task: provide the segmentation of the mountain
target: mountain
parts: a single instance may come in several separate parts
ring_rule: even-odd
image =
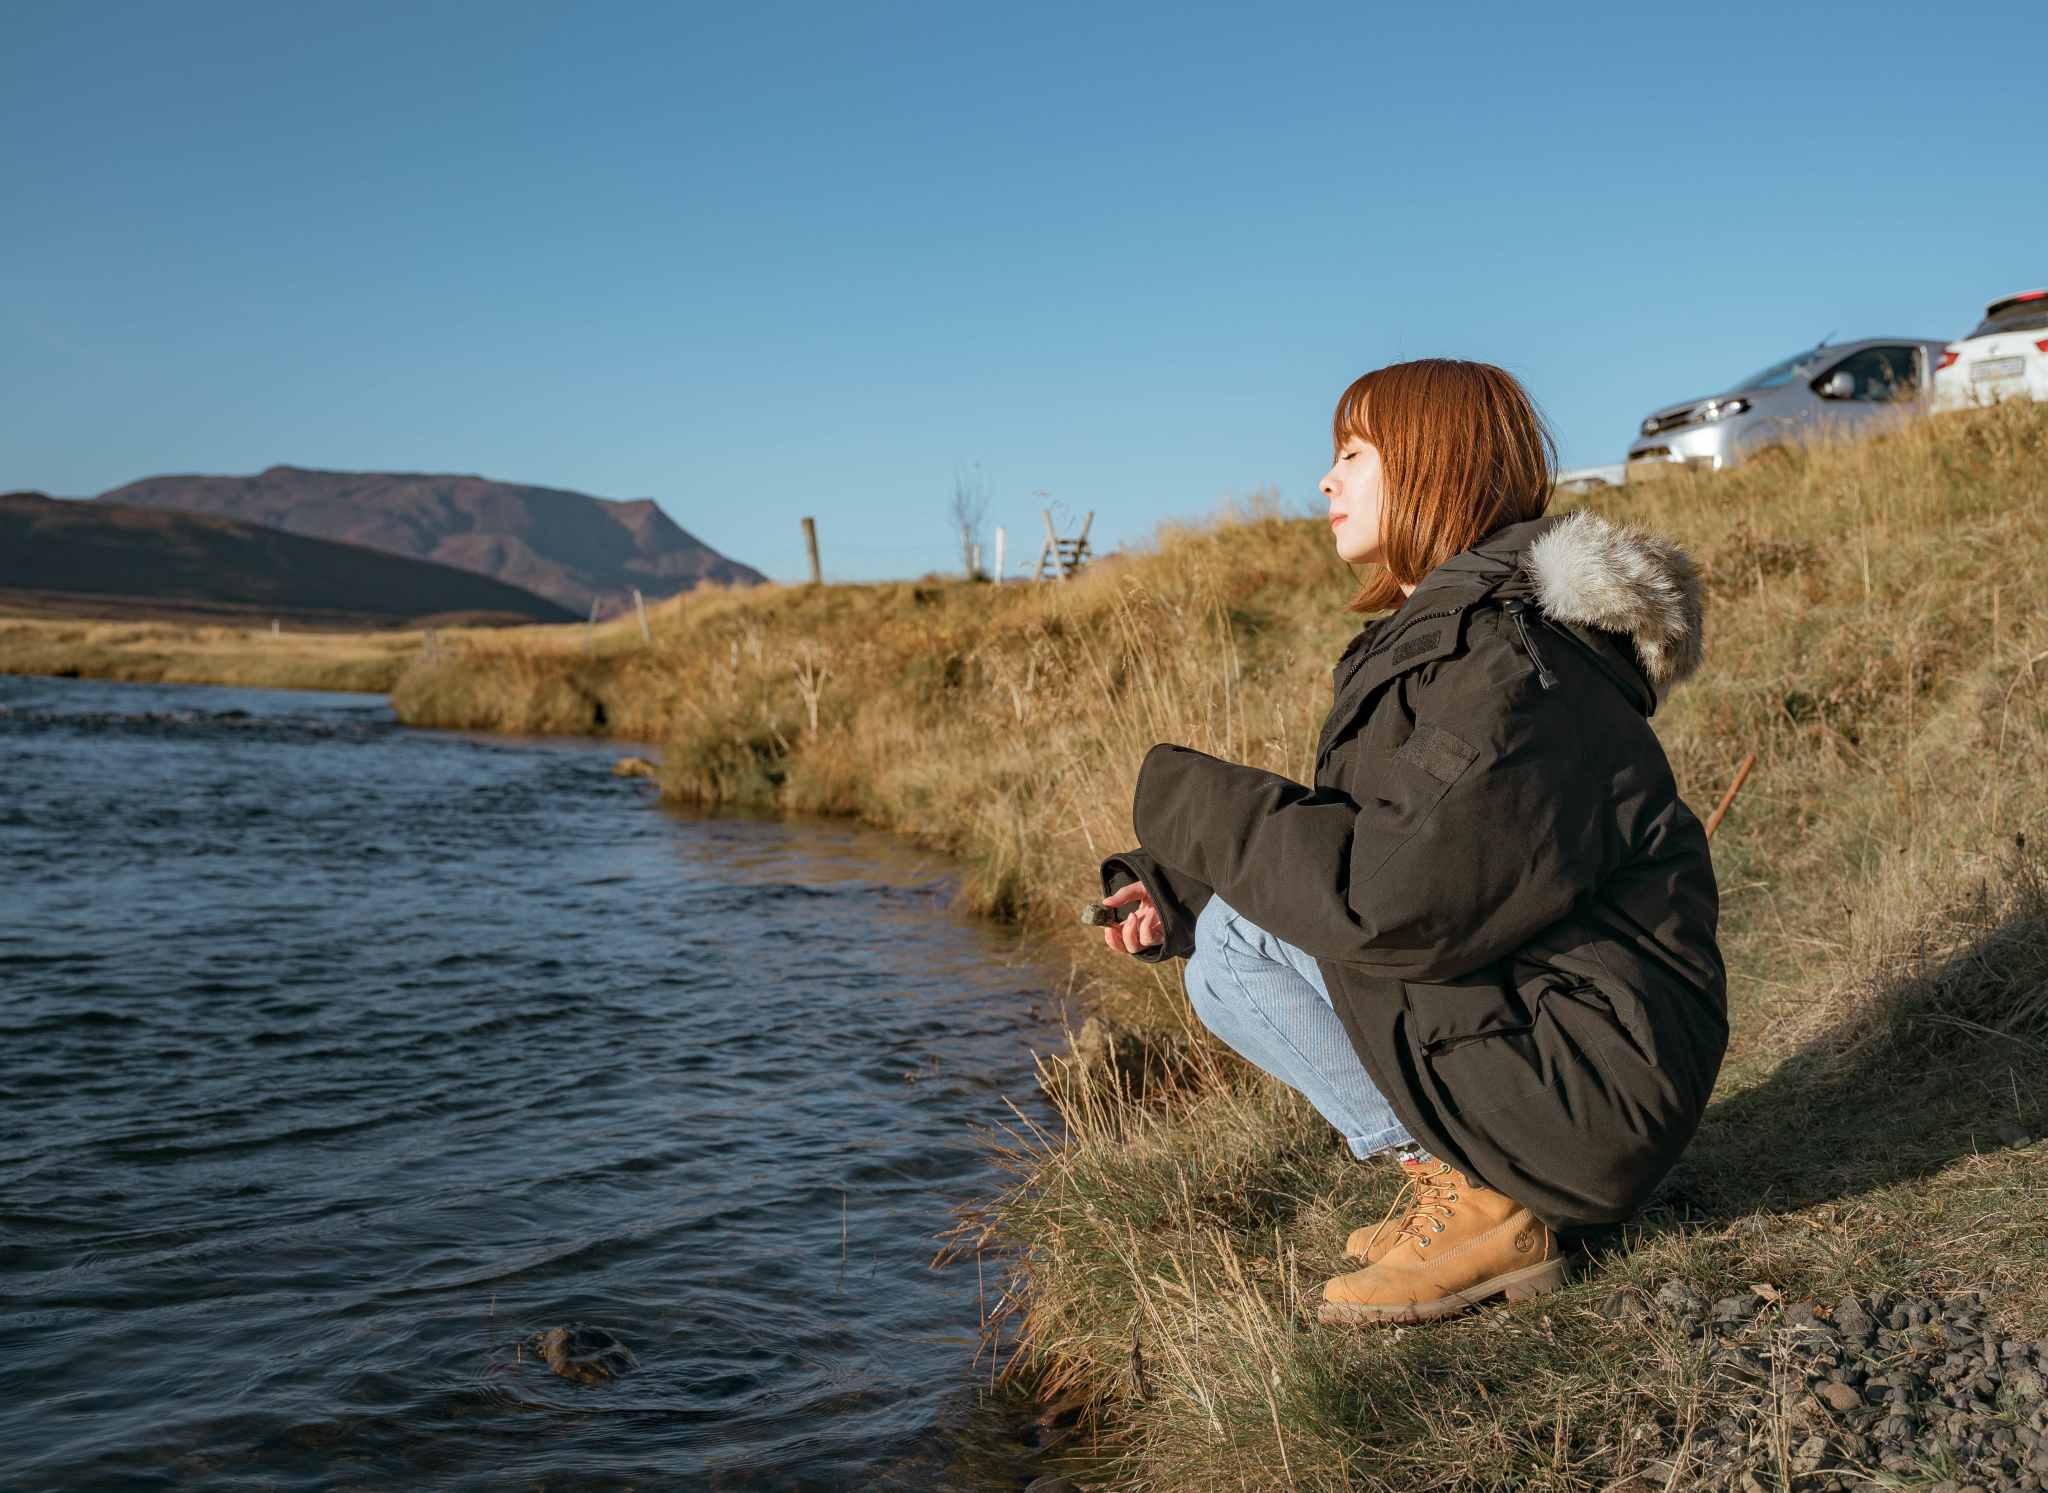
[[[587,616],[594,596],[606,616],[630,607],[630,590],[636,587],[651,601],[705,584],[754,585],[766,579],[759,572],[719,555],[671,521],[652,499],[613,501],[574,492],[454,475],[334,472],[275,466],[253,477],[171,476],[148,478],[102,494],[94,502],[212,514],[417,558],[497,578]]]
[[[573,613],[528,591],[465,570],[208,514],[53,499],[37,493],[0,494],[0,604],[75,615],[201,619],[257,625],[276,619],[300,627],[369,628],[446,623],[571,622]]]

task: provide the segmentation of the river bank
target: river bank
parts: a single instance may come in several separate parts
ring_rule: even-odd
[[[1656,717],[1687,798],[1708,806],[1751,752],[1758,768],[1715,840],[1735,1042],[1700,1139],[1630,1238],[1585,1281],[1531,1304],[1397,1334],[1325,1330],[1303,1313],[1353,1225],[1380,1216],[1396,1179],[1339,1160],[1318,1120],[1193,1030],[1176,982],[1092,948],[1071,921],[1102,853],[1126,845],[1131,784],[1144,749],[1165,739],[1305,778],[1353,583],[1320,525],[1252,509],[1176,530],[1068,585],[1020,589],[940,583],[703,594],[656,610],[651,646],[615,625],[588,656],[560,629],[484,639],[435,663],[416,654],[392,686],[392,706],[409,722],[496,730],[604,732],[664,741],[663,788],[672,798],[854,814],[961,855],[972,906],[1025,919],[1070,953],[1077,985],[1106,1012],[1184,1044],[1173,1090],[1136,1103],[1098,1086],[1070,1092],[1065,1134],[1014,1136],[1006,1156],[1015,1184],[967,1220],[1018,1260],[1017,1361],[1046,1391],[1078,1390],[1123,1488],[1603,1486],[1677,1466],[1679,1486],[1845,1486],[1885,1469],[1859,1459],[1851,1411],[1823,1412],[1714,1364],[1710,1338],[1612,1305],[1680,1282],[1709,1302],[1765,1286],[1781,1302],[1957,1297],[1967,1287],[2008,1333],[2048,1339],[2048,1155],[1999,1140],[2048,1129],[2048,908],[2038,854],[2048,835],[2048,547],[2042,478],[2048,419],[2011,403],[1778,465],[1600,492],[1586,505],[1680,539],[1708,575],[1709,663]],[[1977,1412],[1950,1406],[1901,1451],[1930,1478],[1964,1466]]]

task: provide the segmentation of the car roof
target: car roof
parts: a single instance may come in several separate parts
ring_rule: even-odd
[[[2033,289],[2000,297],[1986,303],[1985,314],[1986,318],[2011,305],[2025,302],[2048,299],[2048,289]]]
[[[1944,339],[1933,337],[1902,335],[1872,336],[1849,339],[1833,340],[1815,345],[1808,350],[1829,354],[1870,344],[1894,344],[1907,343],[1940,345]]]

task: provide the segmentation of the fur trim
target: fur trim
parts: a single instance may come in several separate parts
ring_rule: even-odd
[[[1630,636],[1650,684],[1661,692],[1694,674],[1703,660],[1702,613],[1699,573],[1690,556],[1668,540],[1579,511],[1564,518],[1531,544],[1524,568],[1534,582],[1538,606],[1557,620]]]

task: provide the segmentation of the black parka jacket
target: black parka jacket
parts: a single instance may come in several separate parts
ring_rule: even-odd
[[[1699,586],[1690,560],[1672,545],[1583,513],[1511,526],[1430,572],[1397,614],[1364,630],[1340,659],[1312,787],[1174,745],[1154,746],[1140,771],[1133,817],[1142,848],[1104,862],[1104,892],[1142,880],[1165,918],[1166,940],[1143,958],[1186,957],[1199,909],[1213,893],[1258,926],[1315,956],[1358,1056],[1407,1129],[1430,1151],[1568,1234],[1590,1234],[1632,1215],[1690,1142],[1717,1075],[1727,1038],[1724,972],[1716,941],[1717,895],[1703,826],[1682,800],[1649,718],[1659,696],[1699,663]]]

